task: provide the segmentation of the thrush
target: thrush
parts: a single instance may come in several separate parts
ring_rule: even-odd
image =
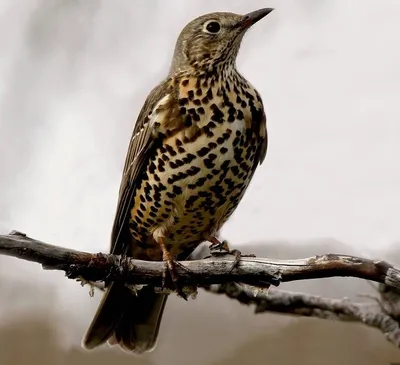
[[[130,142],[124,167],[116,213],[111,238],[111,253],[146,260],[164,260],[173,280],[177,281],[176,260],[185,259],[203,241],[219,244],[216,234],[238,206],[257,168],[265,159],[267,148],[266,118],[261,97],[254,87],[236,70],[236,59],[243,36],[252,25],[270,13],[274,9],[264,8],[245,15],[221,12],[208,14],[198,17],[185,26],[178,38],[168,76],[151,91],[138,116]],[[82,344],[87,349],[92,349],[106,342],[136,353],[151,351],[155,346],[167,295],[156,293],[148,285],[136,293],[121,283],[109,282],[96,314],[85,335]]]

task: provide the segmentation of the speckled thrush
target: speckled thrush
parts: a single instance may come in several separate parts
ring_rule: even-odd
[[[215,235],[235,210],[246,190],[258,165],[264,160],[267,149],[267,137],[266,120],[262,101],[258,92],[236,69],[236,59],[243,36],[250,27],[274,9],[266,8],[243,15],[231,13],[212,13],[198,17],[185,26],[178,38],[169,74],[166,79],[152,90],[140,111],[129,146],[122,178],[117,209],[111,237],[111,253],[125,255],[144,260],[164,260],[172,279],[176,281],[175,259],[184,259],[203,241],[216,242]],[[136,294],[123,284],[109,282],[96,314],[83,339],[83,346],[87,349],[92,349],[106,342],[117,344],[125,350],[140,353],[152,350],[155,346],[167,295],[154,292],[151,287],[145,287]]]

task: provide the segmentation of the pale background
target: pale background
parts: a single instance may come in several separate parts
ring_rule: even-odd
[[[263,7],[276,7],[274,11],[254,27],[245,38],[238,62],[239,69],[258,89],[266,105],[270,140],[266,162],[259,168],[250,189],[235,214],[222,231],[223,236],[244,250],[251,249],[245,244],[259,242],[264,255],[296,257],[329,251],[384,258],[400,263],[399,254],[395,251],[400,239],[399,213],[400,201],[400,20],[400,2],[396,0],[283,0],[279,1],[95,0],[0,0],[0,233],[16,229],[41,240],[82,250],[107,251],[125,153],[136,116],[149,91],[167,72],[176,38],[183,26],[194,17],[212,11],[230,11],[244,13]],[[291,354],[302,365],[299,353],[305,356],[304,364],[311,364],[316,355],[311,345],[326,343],[323,360],[355,362],[363,352],[350,346],[344,352],[341,338],[354,326],[322,323],[311,320],[291,320],[278,316],[252,316],[251,309],[201,292],[199,300],[185,303],[171,297],[165,315],[158,349],[149,358],[149,362],[184,364],[188,351],[192,356],[191,363],[210,363],[228,358],[233,348],[246,355],[246,343],[260,335],[264,336],[257,348],[263,350],[272,339],[268,332],[285,340],[283,321],[305,326],[281,352],[275,344],[276,364],[287,363],[280,356]],[[77,346],[100,297],[90,300],[87,289],[63,278],[61,273],[45,272],[37,265],[0,257],[0,332],[10,333],[13,321],[27,315],[37,319],[36,310],[52,316],[59,337],[67,348]],[[365,282],[342,279],[299,284],[311,291],[338,296],[371,290]],[[349,337],[374,336],[368,347],[372,354],[377,340],[383,358],[373,359],[368,355],[364,361],[400,361],[400,355],[375,331],[356,326],[358,333]],[[320,325],[315,337],[306,342],[305,329]],[[33,331],[25,340],[45,338],[43,347],[55,336],[39,336]],[[198,328],[188,323],[201,313],[203,319]],[[335,340],[327,340],[331,329],[339,334]],[[332,356],[348,356],[345,360]]]

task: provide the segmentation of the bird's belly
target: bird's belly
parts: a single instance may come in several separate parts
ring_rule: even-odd
[[[182,143],[184,131],[167,138],[150,165],[145,178],[137,192],[134,206],[131,212],[131,222],[130,227],[133,237],[143,242],[145,236],[150,236],[156,241],[163,236],[171,253],[178,254],[191,245],[195,246],[216,233],[233,212],[241,199],[248,184],[255,152],[257,147],[255,142],[251,143],[245,136],[243,122],[236,123],[223,123],[219,125],[210,133],[203,133],[191,142]]]

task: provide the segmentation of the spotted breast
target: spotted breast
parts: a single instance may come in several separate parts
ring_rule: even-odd
[[[214,236],[238,205],[249,183],[256,165],[265,156],[265,149],[259,149],[267,137],[265,120],[262,102],[258,93],[234,68],[227,68],[213,75],[202,74],[196,75],[181,75],[170,82],[178,92],[179,113],[184,117],[182,125],[171,125],[170,119],[155,116],[158,132],[165,135],[162,144],[158,146],[141,178],[140,187],[136,192],[130,213],[130,230],[133,237],[139,244],[133,247],[132,256],[140,258],[161,259],[162,253],[157,242],[157,237],[165,237],[167,249],[174,255],[192,250],[201,242]],[[160,114],[164,113],[163,104],[169,100],[162,100],[155,110],[159,109]]]

